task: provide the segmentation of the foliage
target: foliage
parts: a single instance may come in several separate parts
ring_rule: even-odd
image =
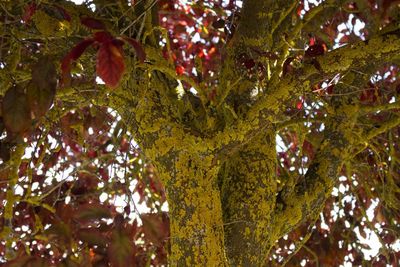
[[[348,261],[354,265],[397,266],[400,256],[399,222],[400,174],[399,124],[400,1],[387,0],[323,1],[212,0],[202,1],[163,0],[113,1],[89,0],[79,5],[69,1],[34,1],[19,0],[0,2],[0,91],[1,95],[0,148],[0,263],[12,266],[159,266],[167,265],[167,255],[172,254],[170,264],[203,265],[216,255],[211,252],[208,261],[198,255],[198,262],[193,261],[190,244],[205,242],[209,230],[217,240],[224,230],[226,235],[211,244],[227,244],[227,254],[232,265],[258,262],[270,266],[338,266]],[[379,240],[380,250],[370,258],[364,253],[372,248],[364,241],[375,237]],[[216,224],[198,230],[198,226],[215,220]],[[241,251],[235,243],[253,243]],[[231,255],[237,251],[249,254],[249,258]],[[257,260],[251,259],[253,246],[257,248]],[[177,250],[186,246],[187,250],[178,255]]]

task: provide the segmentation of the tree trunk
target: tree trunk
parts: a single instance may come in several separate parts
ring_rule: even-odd
[[[186,151],[174,152],[169,166],[164,165],[158,166],[158,170],[165,170],[160,172],[161,177],[165,185],[169,206],[171,238],[170,242],[171,246],[171,255],[169,260],[170,266],[227,266],[226,256],[225,258],[224,234],[220,195],[217,182],[218,166],[213,165],[212,161],[212,157],[200,155],[200,153],[189,153]]]
[[[222,181],[222,201],[223,205],[227,253],[231,266],[261,266],[265,264],[269,249],[275,244],[275,238],[271,230],[271,214],[275,208],[277,183],[276,178],[276,165],[275,132],[271,132],[262,134],[251,143],[245,146],[237,152],[226,162],[223,171],[219,173]]]

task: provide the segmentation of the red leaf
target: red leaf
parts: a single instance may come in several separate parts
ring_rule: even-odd
[[[105,30],[106,28],[104,24],[99,20],[92,18],[88,17],[84,17],[80,19],[81,23],[82,24],[91,29],[98,30]]]
[[[219,19],[217,20],[213,22],[212,21],[212,26],[216,29],[221,29],[225,27],[225,23],[226,23],[224,19]]]
[[[84,221],[99,220],[103,218],[111,218],[112,216],[111,212],[110,211],[106,206],[100,204],[96,204],[92,203],[94,204],[85,204],[80,206],[76,211],[74,217],[80,221]]]
[[[111,42],[106,42],[101,45],[98,51],[97,56],[97,60],[96,71],[99,76],[105,83],[107,85],[111,87],[116,87],[120,80],[125,69],[122,48],[121,46],[117,46]]]
[[[303,108],[303,100],[299,100],[296,105],[296,107],[299,111],[300,110]]]
[[[310,37],[309,41],[309,45],[312,46],[316,44],[316,40],[315,37]]]
[[[340,44],[344,44],[349,42],[349,35],[343,35],[339,41]]]
[[[22,17],[22,20],[26,23],[28,23],[36,11],[37,9],[37,5],[35,3],[31,3],[25,7],[24,13]]]
[[[250,58],[251,59],[246,59],[243,63],[244,66],[249,70],[253,68],[256,64],[254,60]]]
[[[70,73],[70,66],[72,62],[72,61],[76,60],[81,56],[88,46],[89,46],[94,43],[94,40],[90,38],[91,39],[86,39],[77,44],[76,46],[72,48],[70,52],[64,57],[61,63],[62,79],[62,83],[66,83],[64,82],[69,79]]]
[[[108,249],[108,255],[110,260],[111,266],[119,267],[132,266],[133,262],[134,249],[133,242],[125,232],[115,229],[112,234],[111,238],[112,240]]]
[[[94,38],[94,40],[100,43],[110,42],[113,40],[113,36],[108,32],[106,31],[99,31],[101,32],[96,32],[93,34]]]
[[[311,45],[305,52],[305,57],[311,58],[314,57],[322,55],[327,51],[327,48],[325,44],[314,44],[316,45]]]
[[[143,63],[146,58],[146,55],[144,50],[141,44],[136,40],[132,38],[127,37],[123,37],[123,39],[129,43],[135,50],[137,56],[139,60]]]
[[[333,93],[334,85],[335,84],[330,84],[332,85],[329,85],[326,89],[327,94],[332,94]]]
[[[302,1],[299,5],[296,12],[299,17],[301,16],[301,13],[304,9],[304,2]]]
[[[140,215],[143,223],[143,231],[145,235],[145,238],[152,242],[155,246],[162,246],[164,242],[169,236],[169,219],[166,213],[162,212],[163,213],[148,213]]]
[[[179,65],[177,66],[176,67],[176,72],[178,75],[182,75],[183,74],[185,70],[183,66]]]
[[[92,246],[95,245],[101,247],[105,247],[109,244],[108,239],[99,229],[95,228],[86,228],[84,229],[79,229],[77,232],[77,237],[82,241]]]

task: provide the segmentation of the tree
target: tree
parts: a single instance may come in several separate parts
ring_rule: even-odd
[[[17,1],[0,2],[0,68],[2,104],[0,156],[2,160],[0,171],[0,261],[8,266],[158,266],[168,264],[174,266],[338,266],[348,261],[357,266],[369,261],[374,266],[397,265],[400,255],[398,246],[400,181],[399,125],[400,1],[387,0],[323,1],[252,0],[202,1],[155,0],[123,1],[88,0],[79,5],[66,0],[50,1]],[[371,259],[364,255],[368,246],[362,239],[379,238],[380,251]]]

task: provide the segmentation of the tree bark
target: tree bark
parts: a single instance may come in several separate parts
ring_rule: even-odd
[[[275,241],[270,232],[271,228],[270,222],[271,218],[271,214],[275,208],[277,183],[276,179],[276,163],[275,134],[273,130],[258,137],[254,141],[235,153],[224,165],[223,169],[220,173],[222,198],[225,228],[225,236],[227,253],[231,266],[262,266],[266,261],[265,257],[268,253],[268,250]]]
[[[225,253],[224,238],[220,193],[218,189],[217,178],[219,167],[214,165],[212,161],[212,157],[195,152],[190,154],[188,151],[173,151],[170,157],[172,160],[166,165],[158,164],[158,168],[161,178],[164,181],[169,205],[171,240],[171,255],[169,262],[171,266],[227,266]]]

